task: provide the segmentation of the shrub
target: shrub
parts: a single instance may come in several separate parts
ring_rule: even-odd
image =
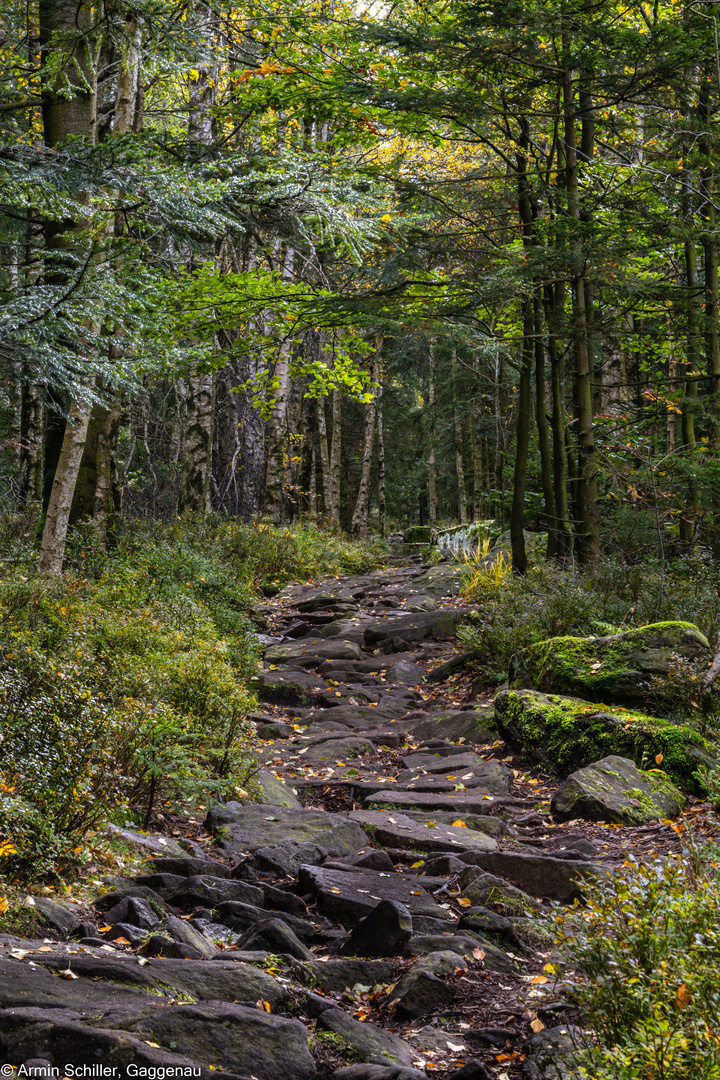
[[[474,655],[477,670],[488,683],[495,684],[506,680],[511,656],[526,647],[555,636],[600,636],[667,619],[692,622],[714,643],[720,629],[720,566],[707,557],[679,560],[667,568],[663,584],[659,566],[651,560],[641,566],[628,567],[613,559],[606,559],[594,573],[577,574],[544,562],[531,568],[525,577],[504,573],[479,571],[470,564],[464,596],[477,607],[458,634],[463,646]],[[685,677],[682,684],[689,688],[692,682]],[[680,715],[687,710],[678,702]]]
[[[596,1080],[699,1080],[717,1080],[720,1074],[720,868],[713,848],[698,849],[691,844],[679,855],[648,862],[630,860],[611,877],[595,885],[585,907],[557,916],[560,943],[566,958],[565,984],[572,1004],[580,1009],[589,1037],[574,1066],[575,1075]]]

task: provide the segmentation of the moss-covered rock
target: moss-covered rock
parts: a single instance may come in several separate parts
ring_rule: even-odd
[[[431,526],[421,526],[417,525],[409,528],[404,532],[403,539],[405,544],[422,544],[429,545],[433,543],[433,532]]]
[[[547,694],[532,690],[507,690],[496,696],[495,710],[498,729],[503,738],[540,762],[554,774],[564,776],[609,755],[618,755],[633,760],[640,768],[643,764],[654,766],[658,755],[662,754],[662,768],[682,790],[701,793],[702,786],[697,775],[699,766],[715,764],[711,747],[690,725],[680,725],[623,708],[611,709],[576,698]]]
[[[712,659],[708,640],[693,624],[685,622],[663,622],[649,625],[618,634],[597,638],[557,637],[534,645],[513,656],[510,667],[510,685],[514,688],[533,688],[544,692],[575,695],[594,702],[616,702],[632,705],[641,705],[647,700],[651,677],[668,675],[673,655],[689,660]],[[653,687],[653,700],[662,702],[661,691]]]
[[[630,759],[613,755],[593,763],[571,774],[558,790],[551,804],[553,814],[559,821],[576,817],[626,825],[643,825],[657,820],[676,816],[684,806],[685,798],[661,771],[641,772]]]

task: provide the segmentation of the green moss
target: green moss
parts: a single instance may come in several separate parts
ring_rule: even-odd
[[[652,624],[606,638],[556,637],[534,644],[512,658],[510,670],[511,685],[567,694],[579,694],[591,701],[643,701],[647,693],[647,682],[653,674],[668,673],[671,656],[676,650],[687,656],[699,657],[709,649],[709,643],[692,623],[677,621]],[[645,655],[651,649],[651,660]]]
[[[565,775],[609,755],[617,755],[631,759],[640,767],[653,763],[661,753],[663,770],[682,790],[701,793],[703,789],[696,772],[703,755],[711,755],[711,748],[690,725],[676,725],[636,711],[588,704],[577,699],[542,694],[534,691],[510,691],[498,697],[497,708],[501,731],[557,774]]]

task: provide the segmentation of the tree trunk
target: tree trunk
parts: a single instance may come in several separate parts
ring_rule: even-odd
[[[697,483],[694,476],[696,443],[695,418],[698,406],[699,348],[699,320],[698,300],[700,289],[697,270],[697,252],[694,240],[686,239],[684,246],[686,277],[686,324],[687,328],[686,365],[681,421],[682,441],[689,465],[687,489],[685,504],[680,514],[679,533],[681,541],[688,546],[693,542],[695,531],[695,517],[698,501]],[[687,221],[691,208],[689,204],[691,197],[688,184],[685,189],[687,193],[682,217]]]
[[[19,502],[23,505],[36,500],[41,501],[43,494],[43,474],[44,470],[43,439],[44,406],[42,385],[36,382],[28,381],[22,385],[20,411],[20,457],[19,480]]]
[[[105,422],[99,434],[96,461],[96,481],[94,497],[94,518],[97,523],[101,550],[106,550],[109,541],[114,537],[116,516],[119,509],[118,502],[116,455],[117,439],[121,415],[121,408],[117,404],[107,411]]]
[[[473,516],[475,523],[484,519],[483,494],[483,441],[480,431],[479,423],[476,422],[473,432]]]
[[[215,377],[213,373],[195,374],[187,380],[187,416],[180,490],[178,502],[178,512],[192,511],[204,513],[210,511],[211,471],[215,401]]]
[[[543,342],[542,307],[539,294],[537,290],[533,299],[534,317],[536,389],[536,419],[540,456],[541,482],[543,491],[546,523],[548,530],[547,557],[555,557],[557,550],[557,525],[550,449],[545,390],[545,352]]]
[[[579,520],[577,524],[578,538],[578,557],[582,566],[591,567],[595,565],[599,556],[599,514],[592,397],[593,383],[588,346],[588,332],[582,246],[578,232],[580,217],[579,183],[576,142],[576,111],[571,70],[565,67],[563,84],[564,102],[566,179],[568,202],[568,213],[574,224],[575,234],[572,245],[574,268],[573,291],[575,360],[579,451],[579,474],[577,491]]]
[[[386,534],[386,502],[384,434],[382,404],[382,384],[377,395],[377,412],[376,416],[378,443],[378,492],[379,526],[380,536],[384,538]]]
[[[562,562],[572,554],[572,535],[569,522],[568,481],[566,439],[566,418],[564,396],[564,381],[563,364],[557,346],[564,308],[564,286],[560,282],[555,286],[545,286],[545,305],[548,328],[548,352],[551,370],[553,462],[553,479],[556,520],[556,556]]]
[[[318,398],[318,424],[320,457],[322,477],[323,503],[325,515],[329,520],[332,515],[332,486],[330,464],[330,458],[326,412],[326,396]]]
[[[451,354],[451,364],[453,384],[453,424],[455,447],[455,454],[458,495],[458,505],[459,521],[461,525],[466,525],[468,520],[466,484],[465,485],[463,443],[463,426],[458,409],[457,376],[457,359],[456,348],[453,344]]]
[[[720,336],[718,330],[718,317],[720,313],[720,294],[718,276],[718,254],[716,232],[714,141],[711,127],[713,118],[710,100],[710,84],[711,72],[708,66],[700,89],[698,113],[703,129],[699,145],[699,151],[704,160],[700,178],[700,213],[703,223],[701,240],[704,253],[705,303],[705,362],[708,390],[708,408],[709,420],[708,441],[710,449],[717,450],[720,440]]]
[[[531,416],[531,382],[534,348],[533,337],[534,333],[533,302],[531,297],[524,297],[523,302],[523,344],[518,389],[516,443],[510,525],[513,572],[524,575],[527,568],[527,561],[524,537],[524,524],[527,462],[530,436]]]
[[[286,519],[286,503],[285,480],[288,414],[288,394],[290,383],[290,365],[291,343],[288,339],[281,343],[274,370],[274,390],[275,398],[271,415],[267,426],[266,445],[266,471],[265,490],[262,507],[263,515],[271,518],[279,524]],[[291,281],[293,275],[295,256],[294,248],[287,246],[282,259],[282,277],[284,281]]]
[[[330,472],[331,505],[330,516],[331,522],[339,528],[340,522],[340,495],[341,473],[342,427],[342,394],[340,389],[334,388],[332,394],[332,429],[329,464]]]
[[[92,14],[89,6],[65,0],[41,0],[38,10],[42,68],[52,65],[54,50],[63,50],[62,67],[67,70],[71,91],[62,71],[43,92],[42,109],[44,143],[52,148],[64,143],[72,136],[91,139],[93,129],[94,104],[92,91],[93,74],[90,69]],[[42,573],[61,573],[72,501],[86,438],[90,408],[85,402],[76,401],[72,403],[48,503],[38,565]],[[45,229],[47,250],[72,249],[77,223],[48,222]],[[57,268],[51,271],[49,280],[58,283],[65,278],[63,272]]]
[[[38,565],[41,573],[59,574],[62,570],[65,544],[78,471],[84,450],[90,413],[90,406],[74,401],[70,411],[46,515]]]
[[[376,389],[379,385],[380,379],[380,355],[382,347],[382,336],[380,338],[373,362],[372,379],[374,394],[370,402],[366,404],[362,467],[356,505],[352,521],[352,531],[357,535],[363,537],[367,536],[368,526],[370,484],[377,405]]]
[[[435,528],[437,521],[438,502],[437,491],[436,456],[435,441],[436,437],[435,414],[435,356],[433,342],[430,346],[429,363],[428,400],[429,412],[429,436],[430,444],[428,460],[428,508],[430,525]]]

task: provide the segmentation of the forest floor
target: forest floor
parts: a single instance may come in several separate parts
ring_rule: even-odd
[[[205,821],[166,814],[152,834],[117,830],[129,849],[151,861],[133,865],[131,876],[108,878],[92,904],[35,899],[46,927],[44,939],[1,935],[0,1038],[10,1065],[42,1059],[58,1066],[102,1063],[130,1076],[129,1066],[193,1068],[256,1080],[322,1080],[351,1065],[345,1080],[402,1080],[453,1073],[465,1080],[537,1080],[560,1076],[580,1020],[568,1003],[563,981],[557,979],[553,919],[557,905],[571,903],[602,868],[677,850],[691,822],[694,835],[714,837],[717,825],[708,805],[693,799],[677,822],[631,827],[552,819],[549,804],[558,782],[513,752],[493,731],[493,696],[474,697],[470,678],[451,669],[459,653],[454,629],[463,610],[457,566],[406,565],[286,589],[265,605],[265,657],[257,689],[264,709],[252,717],[258,727],[261,803],[233,803],[211,810]]]

